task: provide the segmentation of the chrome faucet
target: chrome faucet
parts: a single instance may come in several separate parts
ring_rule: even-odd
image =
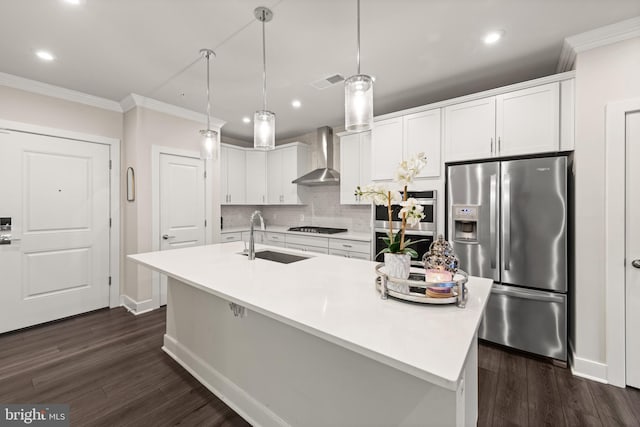
[[[252,214],[250,218],[250,235],[249,239],[248,260],[254,260],[255,258],[254,232],[254,224],[256,216],[260,219],[261,227],[262,230],[265,230],[265,226],[263,217],[260,210],[255,210]]]

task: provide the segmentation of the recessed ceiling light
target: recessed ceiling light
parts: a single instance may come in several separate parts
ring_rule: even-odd
[[[53,61],[55,58],[50,52],[42,50],[39,50],[35,52],[35,53],[37,57],[44,61]]]
[[[502,30],[498,30],[500,31],[493,31],[485,35],[484,40],[483,38],[484,43],[489,45],[497,43],[503,36],[504,35],[504,31]]]
[[[85,0],[64,0],[64,2],[73,5],[80,5],[85,3]]]
[[[294,108],[300,108],[301,106],[301,101],[297,100],[293,100],[291,104]]]
[[[251,119],[248,117],[243,117],[242,120],[244,123],[248,123],[247,124],[251,122]]]

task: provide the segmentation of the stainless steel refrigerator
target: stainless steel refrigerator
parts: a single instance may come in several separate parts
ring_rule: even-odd
[[[479,332],[480,338],[529,352],[565,361],[567,360],[567,290],[568,276],[567,241],[567,156],[537,158],[453,165],[447,166],[447,234],[460,260],[460,267],[471,275],[494,279],[494,285]]]

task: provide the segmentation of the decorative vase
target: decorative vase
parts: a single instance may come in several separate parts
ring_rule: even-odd
[[[389,277],[403,279],[408,279],[410,274],[410,267],[411,257],[409,254],[391,253],[384,253],[384,261],[387,273]]]

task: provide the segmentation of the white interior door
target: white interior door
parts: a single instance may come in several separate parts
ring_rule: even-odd
[[[626,225],[627,234],[626,245],[626,322],[626,384],[640,389],[640,255],[640,193],[638,185],[640,181],[640,126],[640,112],[634,112],[626,115],[626,145],[627,155],[626,168],[627,172],[626,193],[627,202]]]
[[[159,184],[160,196],[160,250],[166,250],[201,245],[205,244],[205,185],[204,162],[200,159],[160,153],[160,180]],[[166,276],[161,275],[160,288],[160,305],[166,305]]]
[[[12,217],[12,244],[0,246],[0,333],[109,306],[109,240],[110,174],[109,165],[110,147],[106,145],[24,133],[1,131],[0,136],[0,217]]]

